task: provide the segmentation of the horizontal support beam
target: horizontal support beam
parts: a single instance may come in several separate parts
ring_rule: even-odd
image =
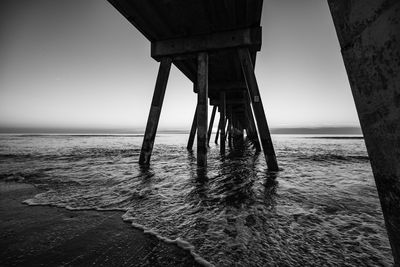
[[[199,52],[225,49],[241,47],[247,47],[251,50],[259,51],[261,48],[261,27],[257,27],[253,28],[249,28],[238,30],[219,32],[211,34],[192,36],[184,38],[181,38],[152,42],[151,47],[151,56],[156,60],[166,56],[171,57],[177,56],[178,57],[184,54],[190,54]]]

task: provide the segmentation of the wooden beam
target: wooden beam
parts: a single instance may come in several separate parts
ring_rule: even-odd
[[[226,100],[225,92],[223,91],[219,93],[220,102],[220,106],[219,104],[220,112],[220,123],[219,121],[220,127],[220,152],[223,156],[225,153],[225,123],[226,111],[226,107],[225,98]]]
[[[208,96],[208,54],[204,52],[198,54],[198,59],[197,82],[198,93],[197,116],[197,162],[198,166],[203,167],[207,167],[207,140],[208,104],[207,100]]]
[[[162,107],[163,102],[166,88],[171,66],[171,58],[165,58],[161,60],[161,61],[157,78],[154,92],[146,127],[145,134],[140,154],[139,163],[143,165],[147,165],[150,164],[150,159],[153,148],[155,138]]]
[[[207,144],[209,147],[209,143],[212,132],[213,125],[216,111],[217,107],[218,106],[213,106],[212,114],[211,117],[208,129],[207,138]]]
[[[195,111],[195,112],[192,124],[188,141],[187,148],[188,150],[192,150],[193,145],[196,132],[197,128],[197,105]]]
[[[255,115],[260,136],[261,142],[263,148],[267,163],[268,169],[273,171],[277,171],[279,170],[274,149],[269,130],[258,86],[250,54],[248,49],[244,48],[238,48],[238,54],[249,93],[251,97],[251,101]]]
[[[153,41],[151,44],[151,56],[156,60],[160,58],[168,56],[169,57],[179,56],[185,54],[197,53],[203,51],[209,52],[215,50],[243,47],[249,47],[253,50],[259,51],[261,47],[261,27],[253,27],[255,28],[250,28],[220,32],[210,34],[193,36],[190,37],[173,39],[160,41]]]

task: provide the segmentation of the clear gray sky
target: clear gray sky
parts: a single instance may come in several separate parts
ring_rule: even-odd
[[[105,0],[0,0],[0,127],[89,128],[113,129],[118,128],[144,128],[146,122],[159,64],[150,58],[150,43]],[[263,47],[257,58],[256,72],[268,120],[271,127],[294,127],[359,126],[358,119],[341,56],[338,42],[326,0],[264,0],[262,23],[263,31]],[[171,72],[159,128],[170,128],[189,129],[197,100],[191,84],[174,66]]]

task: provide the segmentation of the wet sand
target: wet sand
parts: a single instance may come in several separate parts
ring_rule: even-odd
[[[148,234],[144,234],[141,230],[136,229],[121,219],[122,212],[76,211],[72,211],[62,208],[43,206],[29,206],[21,203],[41,191],[29,184],[15,183],[5,183],[1,182],[0,190],[0,266],[87,266],[91,265],[104,266],[199,266],[188,251],[183,250],[173,244],[167,244]]]

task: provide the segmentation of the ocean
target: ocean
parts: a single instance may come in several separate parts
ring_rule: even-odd
[[[391,266],[393,261],[372,173],[363,138],[343,136],[272,135],[280,168],[280,172],[268,172],[263,153],[256,153],[248,143],[240,150],[228,151],[225,157],[220,156],[218,146],[211,142],[208,157],[208,166],[206,170],[196,168],[196,151],[190,152],[186,150],[187,134],[176,134],[170,133],[157,135],[149,169],[141,167],[137,164],[143,136],[136,135],[0,135],[0,181],[31,183],[45,191],[23,202],[29,205],[49,205],[75,210],[121,210],[123,215],[121,219],[168,242],[173,242],[191,251],[198,261],[219,266]]]

